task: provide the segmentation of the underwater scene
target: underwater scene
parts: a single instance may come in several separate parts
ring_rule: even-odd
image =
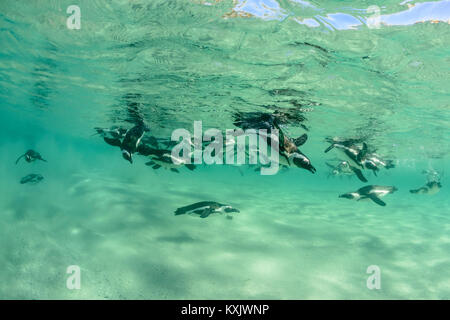
[[[450,164],[450,1],[378,0],[371,1],[233,0],[1,0],[0,5],[0,164],[0,299],[434,299],[450,299]]]

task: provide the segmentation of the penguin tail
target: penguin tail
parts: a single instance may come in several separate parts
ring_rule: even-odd
[[[186,213],[186,211],[181,208],[179,208],[175,211],[175,215],[182,215]]]
[[[363,176],[365,175],[363,175],[361,170],[353,167],[351,165],[350,168],[356,175],[360,181],[364,182],[368,182],[368,180]]]

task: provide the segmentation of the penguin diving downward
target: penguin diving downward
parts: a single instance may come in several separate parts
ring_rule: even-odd
[[[132,128],[127,131],[123,140],[120,147],[122,151],[123,158],[131,163],[133,163],[132,155],[136,152],[143,136],[146,132],[150,130],[142,123]]]
[[[340,195],[339,198],[356,199],[357,201],[362,200],[369,199],[381,206],[386,206],[386,203],[381,200],[380,198],[385,196],[398,190],[396,187],[390,186],[382,186],[370,185],[361,188],[354,192],[351,192]]]
[[[239,213],[240,211],[228,205],[217,203],[219,202],[207,201],[204,201],[196,203],[183,207],[179,208],[175,211],[175,215],[190,214],[195,214],[200,216],[200,218],[205,218],[212,214],[218,213],[220,214]]]
[[[424,186],[420,188],[411,190],[410,189],[410,193],[417,194],[422,194],[433,195],[439,192],[442,186],[440,182],[436,181],[430,181]]]
[[[278,125],[274,125],[279,129],[279,136],[280,144],[279,148],[280,154],[280,164],[290,166],[292,162],[296,166],[307,170],[314,174],[316,171],[315,167],[312,165],[310,159],[299,150],[299,147],[303,145],[307,141],[308,137],[306,133],[296,139],[292,139],[285,135]]]
[[[26,153],[22,155],[17,159],[15,163],[18,164],[19,160],[24,157],[25,157],[25,160],[29,163],[33,162],[37,160],[41,160],[42,161],[47,162],[46,160],[42,158],[42,157],[39,153],[35,151],[30,149]]]
[[[112,146],[118,147],[121,149],[123,158],[131,163],[133,163],[132,155],[140,150],[141,141],[145,133],[149,131],[149,130],[142,122],[128,130],[115,126],[111,127],[110,129],[94,128],[97,132],[97,134],[101,135],[106,143]]]

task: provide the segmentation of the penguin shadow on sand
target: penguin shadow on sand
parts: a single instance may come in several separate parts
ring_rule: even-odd
[[[37,161],[43,162],[47,162],[40,154],[40,153],[35,151],[31,149],[29,149],[14,162],[17,166],[22,158],[23,159],[28,163],[33,163]],[[35,185],[43,181],[44,177],[40,174],[36,173],[31,173],[21,178],[20,183],[20,184],[24,184]]]

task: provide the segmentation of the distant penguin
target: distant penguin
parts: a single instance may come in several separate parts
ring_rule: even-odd
[[[140,124],[135,126],[127,131],[123,140],[120,147],[122,151],[123,158],[131,163],[133,163],[132,155],[136,152],[141,140],[146,132],[148,130],[144,124]]]
[[[386,203],[381,200],[380,198],[385,196],[398,190],[396,187],[390,186],[382,186],[370,185],[361,188],[354,192],[345,193],[340,195],[339,197],[342,198],[361,200],[369,199],[381,206],[386,206]]]
[[[200,216],[200,218],[205,218],[212,214],[217,213],[223,214],[234,213],[239,213],[239,210],[227,205],[212,201],[203,201],[199,202],[183,207],[179,208],[175,211],[175,215],[190,214],[195,214]]]
[[[46,160],[42,158],[42,157],[39,153],[35,151],[30,149],[26,153],[22,155],[17,159],[15,163],[18,164],[19,160],[24,157],[27,162],[30,163],[35,161],[36,160],[40,160],[46,162],[47,162]]]
[[[44,178],[42,175],[38,174],[29,174],[21,179],[20,182],[22,184],[36,184],[42,181]]]
[[[326,161],[326,165],[331,169],[329,176],[341,176],[345,175],[350,176],[354,175],[354,173],[351,169],[350,165],[349,165],[348,161],[341,161],[336,165],[331,164],[327,162]]]
[[[420,188],[411,190],[410,189],[410,193],[417,194],[422,194],[433,195],[439,192],[442,186],[440,182],[436,181],[430,181],[424,186]]]

